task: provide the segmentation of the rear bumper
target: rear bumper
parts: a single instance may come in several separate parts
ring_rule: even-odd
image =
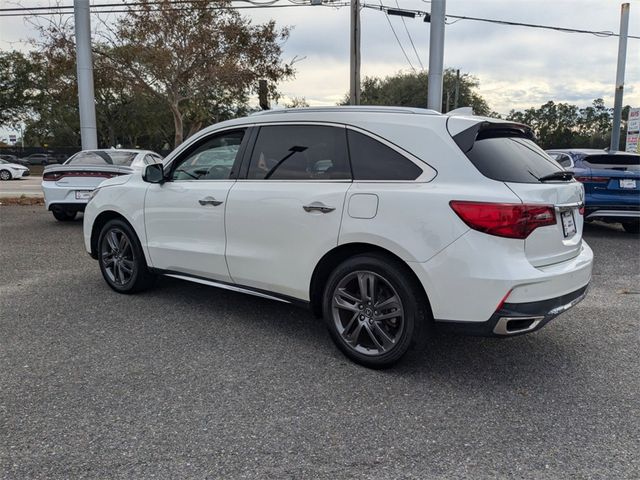
[[[87,204],[87,202],[81,203],[82,202],[67,203],[59,202],[57,203],[52,203],[48,206],[47,210],[61,209],[62,210],[80,212],[84,212]]]
[[[619,221],[624,221],[627,219],[640,219],[640,205],[631,206],[627,205],[607,205],[605,206],[587,206],[585,213],[585,220],[607,220],[616,222]]]
[[[56,185],[57,182],[49,181],[43,181],[41,185],[44,194],[45,206],[49,211],[54,207],[62,207],[79,211],[83,211],[89,199],[76,199],[76,191],[93,191],[100,182],[95,185],[79,186],[64,186]]]
[[[557,316],[571,308],[584,299],[588,290],[588,285],[571,293],[550,299],[541,301],[522,303],[506,303],[485,322],[471,322],[437,321],[436,325],[439,330],[467,335],[491,337],[499,337],[514,336],[532,332],[540,329]]]

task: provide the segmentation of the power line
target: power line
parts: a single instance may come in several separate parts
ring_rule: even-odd
[[[386,10],[384,10],[384,13],[389,25],[396,40],[411,69],[415,72],[416,72],[416,70],[408,56],[393,26],[388,14]],[[380,4],[381,8],[383,6],[381,0],[380,0]]]
[[[417,59],[421,69],[424,70],[424,67],[415,46],[410,33],[409,31],[404,17],[401,17],[405,30],[410,42]],[[398,8],[400,8],[398,0],[394,0]]]

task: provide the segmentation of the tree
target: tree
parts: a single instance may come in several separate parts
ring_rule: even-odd
[[[184,140],[185,119],[191,123],[190,133],[199,129],[205,121],[216,121],[236,114],[246,106],[249,93],[257,89],[257,79],[267,79],[272,89],[271,96],[277,98],[276,82],[292,76],[294,70],[281,59],[281,43],[289,37],[288,28],[277,29],[274,21],[256,26],[231,8],[231,0],[190,0],[177,3],[170,0],[143,0],[128,8],[127,14],[118,19],[114,27],[108,27],[104,39],[95,46],[96,55],[107,59],[112,73],[138,90],[154,96],[168,107],[173,117],[175,147]]]
[[[610,143],[613,113],[611,108],[606,107],[602,99],[595,99],[590,106],[581,108],[567,103],[556,103],[551,100],[538,108],[532,107],[523,111],[511,111],[506,119],[530,125],[534,130],[539,142],[543,148],[568,148],[572,147],[589,148],[607,148]],[[629,107],[625,107],[623,111],[623,120],[628,113]]]
[[[33,87],[36,65],[30,60],[29,56],[17,51],[11,51],[9,52],[0,52],[0,125],[14,126],[23,121],[28,117],[30,109],[31,92]]]
[[[419,107],[426,108],[427,101],[428,75],[425,71],[413,73],[400,73],[383,78],[373,77],[365,77],[362,83],[361,105],[381,105]],[[453,108],[453,101],[456,83],[458,83],[458,106],[471,106],[476,115],[487,115],[491,113],[488,104],[476,91],[479,83],[476,78],[468,74],[463,74],[457,79],[456,70],[450,68],[445,70],[443,81],[443,92],[449,92],[449,105],[447,105],[447,94],[443,95],[443,102],[442,111],[448,111]],[[349,95],[347,94],[341,104],[345,105],[349,104]]]
[[[310,106],[305,97],[291,97],[289,100],[284,103],[284,107],[287,108],[301,108],[308,107]]]

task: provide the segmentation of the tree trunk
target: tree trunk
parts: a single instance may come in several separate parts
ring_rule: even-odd
[[[170,106],[173,115],[175,132],[174,139],[174,148],[178,147],[182,143],[183,139],[183,117],[180,111],[178,103],[171,103]]]

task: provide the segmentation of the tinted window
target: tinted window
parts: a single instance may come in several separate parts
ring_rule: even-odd
[[[213,180],[230,179],[233,167],[244,136],[244,130],[236,130],[223,133],[207,139],[198,145],[184,157],[178,161],[172,175],[173,180]]]
[[[260,129],[252,155],[248,175],[249,179],[296,180],[310,180],[351,179],[348,162],[345,135],[345,130],[341,128],[322,126],[267,126]]]
[[[601,169],[614,168],[626,170],[640,170],[640,156],[636,155],[608,155],[591,155],[584,158],[584,161],[592,168],[599,168]]]
[[[137,154],[136,152],[108,151],[84,151],[78,153],[69,159],[65,164],[84,165],[103,165],[130,166]]]
[[[480,140],[476,140],[471,149],[466,154],[469,159],[483,175],[494,180],[519,183],[537,183],[539,178],[562,170],[561,166],[532,141],[526,138],[514,137],[500,137],[498,138],[484,138]]]
[[[572,162],[571,158],[567,155],[563,154],[559,154],[555,157],[552,156],[564,169],[572,167]]]
[[[418,166],[394,150],[370,137],[355,131],[349,130],[348,137],[350,158],[355,180],[414,180],[423,172]]]

